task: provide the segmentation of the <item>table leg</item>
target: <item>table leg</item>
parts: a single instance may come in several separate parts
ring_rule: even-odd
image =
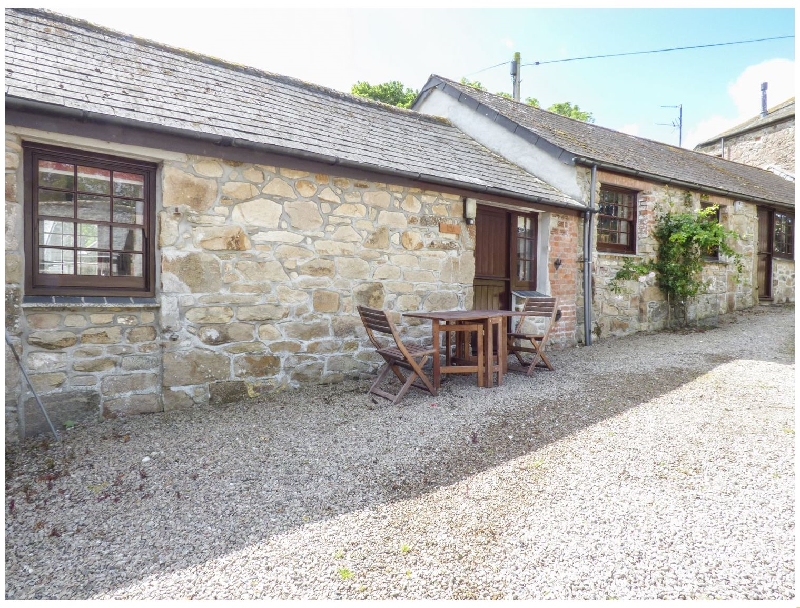
[[[507,333],[506,326],[506,318],[501,316],[497,325],[499,334],[497,339],[498,345],[498,386],[502,385],[503,376],[507,370],[507,342],[506,337]]]
[[[432,322],[432,331],[433,347],[435,351],[433,358],[433,384],[437,391],[439,390],[440,386],[441,373],[440,350],[440,322],[435,319]]]
[[[485,376],[484,386],[488,388],[492,388],[493,384],[493,326],[491,317],[484,320],[485,325],[484,332],[484,360],[486,373]]]

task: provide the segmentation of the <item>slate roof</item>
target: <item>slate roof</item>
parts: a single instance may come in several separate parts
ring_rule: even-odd
[[[767,201],[782,205],[794,206],[794,184],[768,171],[605,128],[600,126],[569,118],[496,95],[432,74],[414,104],[415,106],[431,88],[438,88],[533,144],[547,149],[567,162],[575,158],[601,163],[647,177],[654,176],[665,181],[675,180],[697,185],[699,189],[706,188],[729,193],[745,200]]]
[[[199,133],[247,142],[281,153],[416,179],[424,182],[451,185],[479,193],[490,192],[524,200],[536,200],[582,209],[583,205],[469,138],[446,120],[382,104],[290,78],[226,62],[124,34],[51,12],[31,9],[7,9],[5,29],[6,105],[12,107],[21,100],[86,111],[98,116],[134,121],[140,126],[173,128],[188,136]]]
[[[793,119],[795,115],[795,98],[793,97],[769,109],[766,116],[762,118],[760,114],[744,122],[697,145],[694,149],[710,144],[718,144],[721,138],[727,138],[776,123]]]

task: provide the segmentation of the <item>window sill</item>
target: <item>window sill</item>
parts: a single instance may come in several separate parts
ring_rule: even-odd
[[[155,298],[141,297],[113,296],[104,297],[92,296],[23,296],[22,309],[49,309],[54,310],[77,309],[117,309],[121,308],[130,309],[159,309],[160,305]]]

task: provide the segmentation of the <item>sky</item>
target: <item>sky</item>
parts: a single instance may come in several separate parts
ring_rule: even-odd
[[[79,8],[76,4],[46,3],[38,5],[131,34],[347,92],[358,80],[375,84],[396,80],[417,91],[433,73],[456,80],[466,77],[480,82],[491,92],[512,92],[509,65],[515,52],[521,52],[521,98],[536,97],[542,107],[567,100],[592,114],[597,125],[676,145],[679,139],[679,104],[682,108],[682,146],[690,148],[761,112],[761,82],[767,82],[769,107],[794,96],[795,38],[696,49],[572,61],[556,61],[588,56],[636,52],[795,35],[795,11],[792,3],[772,3],[773,8],[632,8],[455,8],[423,9],[317,8],[299,1],[293,7],[240,7],[233,3],[206,8],[196,3],[192,9],[159,7],[157,18],[139,2],[138,8]]]

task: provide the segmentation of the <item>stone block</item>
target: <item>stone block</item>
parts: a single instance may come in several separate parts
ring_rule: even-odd
[[[222,187],[222,194],[236,200],[246,200],[258,196],[259,192],[258,188],[252,184],[245,182],[225,182]]]
[[[34,346],[50,350],[59,350],[70,347],[76,344],[78,338],[73,332],[65,331],[38,331],[31,333],[28,337],[28,344]]]
[[[451,310],[458,307],[458,294],[451,292],[436,292],[431,294],[425,299],[424,306],[424,310],[429,311],[436,311]]]
[[[239,307],[237,314],[239,321],[260,321],[277,320],[285,318],[288,314],[288,308],[284,306],[269,304],[252,306],[243,306]]]
[[[114,396],[125,393],[132,392],[140,392],[160,388],[158,381],[158,375],[154,373],[137,373],[135,374],[120,374],[109,376],[103,379],[101,384],[102,392],[105,396]]]
[[[420,200],[416,197],[407,194],[400,206],[405,211],[411,213],[419,213],[422,207]]]
[[[401,278],[401,269],[395,266],[386,264],[376,268],[373,273],[372,278],[377,281],[394,280]]]
[[[317,186],[313,182],[306,180],[298,180],[295,184],[295,188],[298,193],[302,196],[308,198],[314,195],[317,190]]]
[[[279,341],[270,343],[269,348],[271,352],[280,353],[295,353],[299,352],[303,349],[303,345],[299,342],[293,341]]]
[[[194,239],[196,244],[204,249],[214,251],[244,251],[251,248],[251,244],[248,236],[239,226],[222,226],[218,227],[201,227],[193,229]]]
[[[6,252],[5,259],[5,280],[6,284],[20,284],[22,281],[22,256],[14,253]]]
[[[112,322],[114,318],[114,314],[104,313],[99,313],[95,314],[90,314],[90,322],[95,325],[101,325],[108,324]]]
[[[148,342],[156,339],[157,335],[156,328],[153,326],[141,326],[130,329],[127,335],[128,342],[133,343]]]
[[[121,363],[121,369],[127,371],[153,370],[154,371],[158,369],[160,362],[159,356],[135,355],[123,357]]]
[[[272,341],[281,339],[282,335],[278,328],[271,324],[263,324],[259,326],[258,335],[261,340],[268,341]]]
[[[292,371],[291,376],[291,380],[300,384],[320,383],[322,381],[324,372],[324,363],[320,362],[314,362],[299,366]]]
[[[86,326],[87,324],[86,318],[82,315],[72,314],[65,315],[64,324],[67,327],[74,327],[81,328]]]
[[[331,333],[330,323],[326,320],[313,322],[290,322],[283,324],[282,328],[286,337],[299,340],[311,340],[321,338],[329,337]]]
[[[162,198],[164,207],[181,206],[187,206],[196,211],[204,211],[210,209],[215,203],[218,192],[218,186],[215,180],[196,177],[172,166],[167,165],[162,170]]]
[[[27,322],[30,327],[36,329],[52,329],[58,327],[61,321],[61,317],[59,314],[51,313],[38,313],[34,314],[28,314],[26,317]]]
[[[72,369],[79,372],[98,372],[113,369],[116,365],[117,358],[113,357],[104,357],[102,358],[88,359],[75,361],[73,362]]]
[[[163,407],[165,412],[170,411],[183,410],[191,408],[194,404],[192,397],[184,391],[169,389],[164,389],[162,392],[162,397]]]
[[[363,239],[350,225],[344,225],[337,228],[331,236],[331,239],[346,242],[359,242]]]
[[[339,311],[340,298],[339,294],[332,291],[318,290],[313,293],[313,307],[315,312],[326,313],[331,313]]]
[[[262,193],[271,196],[292,199],[298,198],[292,186],[281,178],[275,178],[262,188]]]
[[[152,393],[148,394],[140,394],[130,395],[123,398],[109,399],[103,403],[103,418],[115,418],[120,415],[135,415],[160,412],[164,410],[159,393]]]
[[[252,324],[240,323],[229,323],[223,326],[203,327],[198,331],[198,337],[203,343],[211,345],[218,345],[232,342],[249,341],[253,339],[254,333],[254,327]]]
[[[190,351],[178,351],[165,353],[163,357],[163,385],[168,387],[201,384],[213,381],[230,379],[230,360],[226,355],[195,348]]]
[[[368,262],[358,258],[342,258],[337,260],[338,272],[340,277],[352,279],[367,279],[370,275],[370,267]]]
[[[357,217],[359,218],[367,216],[367,210],[365,205],[349,203],[346,203],[339,205],[331,211],[331,215],[336,216],[348,217],[350,218]]]
[[[293,228],[300,230],[316,230],[322,226],[323,220],[316,203],[309,201],[300,200],[285,203],[284,208],[290,218],[290,223]]]
[[[61,372],[51,372],[53,373],[32,374],[28,376],[36,392],[41,395],[41,394],[50,392],[62,386],[66,380],[67,377],[65,373]]]
[[[227,404],[242,401],[250,397],[248,387],[248,383],[244,381],[224,381],[222,382],[216,382],[209,385],[209,390],[210,396],[209,400],[211,404]]]
[[[348,243],[326,240],[319,240],[315,242],[315,250],[319,255],[340,256],[352,256],[355,252],[355,247],[353,243]]]
[[[242,343],[237,343],[227,346],[223,349],[226,353],[235,354],[247,353],[262,352],[266,351],[266,346],[261,342],[244,342]]]
[[[422,237],[418,232],[406,231],[401,234],[400,239],[400,243],[405,249],[412,250],[417,250],[422,249],[424,244]]]
[[[355,336],[366,336],[361,319],[357,316],[334,316],[331,321],[331,327],[336,338],[351,338]]]
[[[234,359],[234,372],[235,376],[240,378],[247,377],[271,377],[280,372],[281,366],[281,359],[273,355],[243,355]]]
[[[258,283],[278,281],[288,281],[289,278],[280,262],[276,261],[255,262],[253,261],[240,261],[236,263],[236,270],[241,273],[245,280]]]
[[[189,253],[172,257],[165,254],[162,257],[162,281],[164,281],[164,275],[168,273],[172,274],[192,292],[204,292],[211,293],[220,291],[222,286],[222,275],[218,258],[210,254],[204,253]]]
[[[279,228],[280,224],[280,219],[283,212],[283,206],[280,204],[265,198],[256,198],[254,200],[236,205],[233,209],[231,216],[231,221],[248,227]]]
[[[362,201],[369,206],[383,208],[383,209],[388,208],[391,201],[391,194],[384,191],[363,192]]]
[[[314,253],[308,249],[290,245],[281,245],[276,248],[275,253],[275,257],[279,260],[299,260],[312,258],[314,257]]]
[[[297,270],[299,274],[317,277],[333,277],[336,273],[334,260],[316,259],[301,265]]]
[[[377,221],[379,226],[385,226],[391,228],[404,229],[407,227],[408,223],[406,215],[400,212],[380,211]]]
[[[382,283],[364,283],[357,286],[353,289],[353,296],[354,300],[357,305],[366,306],[372,308],[382,308],[385,301],[385,292]]]
[[[49,418],[57,430],[64,428],[64,424],[69,421],[74,423],[95,422],[100,419],[100,394],[95,391],[79,391],[61,391],[48,395],[44,395],[40,398]],[[23,407],[22,428],[21,433],[23,437],[30,437],[45,433],[51,434],[51,430],[34,397],[31,396],[25,400]]]
[[[318,194],[317,198],[321,201],[332,203],[342,203],[341,197],[336,194],[330,187],[326,187]]]
[[[201,160],[193,163],[192,167],[196,173],[206,177],[216,177],[214,178],[222,177],[223,173],[223,168],[220,163],[214,160]]]
[[[31,374],[39,373],[49,371],[56,371],[65,370],[67,357],[66,353],[56,353],[36,351],[28,354],[26,358],[26,371]]]
[[[186,313],[186,318],[190,323],[207,324],[225,324],[230,322],[234,314],[233,308],[226,306],[215,306],[213,307],[199,307],[190,309]]]

